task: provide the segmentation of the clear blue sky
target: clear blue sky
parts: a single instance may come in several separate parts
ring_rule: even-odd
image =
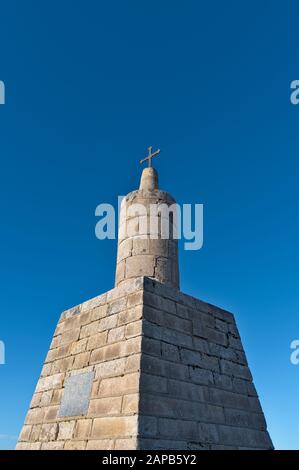
[[[7,364],[0,367],[0,448],[13,448],[20,429],[61,311],[113,287],[116,249],[115,241],[100,241],[95,238],[95,207],[102,202],[117,203],[117,197],[137,187],[140,171],[139,162],[150,143],[164,150],[156,160],[162,188],[171,192],[180,203],[203,203],[205,207],[204,248],[196,252],[180,250],[181,290],[234,311],[274,443],[277,448],[299,448],[298,405],[299,367],[290,364],[290,341],[299,338],[299,305],[298,286],[299,262],[298,181],[299,177],[298,144],[299,106],[290,105],[289,83],[299,78],[298,55],[299,4],[295,1],[175,1],[43,1],[3,0],[0,5],[0,79],[6,83],[6,104],[0,107],[1,262],[0,266],[1,308],[0,339],[6,343]]]

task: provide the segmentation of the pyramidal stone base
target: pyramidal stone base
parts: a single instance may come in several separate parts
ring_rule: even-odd
[[[146,277],[139,277],[125,282],[108,292],[63,313],[59,321],[17,445],[17,449],[161,449],[165,450],[212,449],[273,449],[259,400],[253,382],[233,314],[184,294],[177,290]]]

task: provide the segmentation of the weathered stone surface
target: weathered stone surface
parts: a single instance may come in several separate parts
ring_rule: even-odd
[[[64,375],[65,374],[61,373],[60,374],[56,374],[46,377],[40,379],[36,388],[36,392],[51,390],[57,388],[61,388],[64,379]]]
[[[92,424],[92,419],[79,419],[76,423],[75,431],[74,434],[74,438],[77,439],[81,439],[86,440],[89,438],[91,430]]]
[[[86,441],[74,440],[68,440],[70,441],[66,441],[64,447],[65,450],[85,450],[86,446]]]
[[[30,440],[30,436],[31,432],[33,426],[31,425],[24,425],[21,432],[19,437],[19,441],[28,441]]]
[[[59,322],[27,415],[25,424],[19,438],[18,449],[104,449],[180,449],[269,449],[272,445],[235,322],[231,314],[148,278],[125,279],[117,288],[65,312]],[[169,249],[165,243],[147,243],[129,243],[121,256],[128,254],[124,259],[145,255],[154,256],[161,250]]]
[[[103,439],[99,440],[91,439],[87,442],[86,450],[113,450],[114,448],[115,441],[112,439]]]
[[[138,413],[139,407],[139,395],[140,394],[136,393],[135,394],[131,394],[123,396],[122,407],[122,414],[134,414]]]
[[[73,420],[71,421],[59,422],[59,430],[57,439],[60,440],[72,439],[76,422],[77,421]]]
[[[58,431],[58,424],[56,423],[51,423],[47,424],[44,424],[42,425],[39,437],[40,442],[41,441],[47,441],[45,442],[51,441],[55,441],[57,437]]]
[[[103,416],[116,415],[120,414],[121,410],[122,402],[122,396],[118,397],[110,397],[106,398],[92,399],[89,406],[88,415],[93,417],[98,416]]]

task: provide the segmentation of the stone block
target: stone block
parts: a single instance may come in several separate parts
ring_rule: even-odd
[[[222,407],[195,402],[188,401],[175,398],[160,396],[158,401],[156,396],[144,393],[140,400],[140,413],[160,417],[165,417],[182,419],[182,417],[187,420],[192,420],[198,415],[198,420],[207,421],[214,423],[224,423],[225,421]]]
[[[104,346],[98,349],[92,351],[90,359],[90,364],[92,364],[104,361],[110,361],[110,360],[119,358],[125,355],[125,343],[123,342],[120,342],[116,343],[112,343],[114,344]]]
[[[205,385],[214,385],[213,372],[209,370],[200,368],[195,366],[190,366],[189,369],[190,378],[193,383],[195,383]]]
[[[152,416],[147,416],[141,415],[139,418],[138,426],[139,434],[144,437],[154,437],[158,435],[158,419]]]
[[[212,355],[212,353],[210,349],[210,345],[208,341],[202,338],[197,337],[193,337],[193,346],[194,350],[205,354]]]
[[[228,391],[210,387],[209,390],[209,398],[210,402],[215,404],[225,406],[223,407],[228,407],[245,410],[249,408],[249,401],[247,396]]]
[[[133,256],[145,254],[150,254],[149,247],[149,239],[145,238],[146,239],[140,239],[136,238],[132,240],[133,242],[133,247],[132,254]]]
[[[215,386],[221,389],[228,390],[233,390],[233,382],[231,377],[227,375],[221,374],[215,372],[213,373]],[[234,390],[237,392],[238,392],[238,390]]]
[[[68,440],[70,441],[66,441],[64,447],[65,450],[85,450],[87,442],[86,441],[78,440]]]
[[[46,358],[46,363],[51,362],[57,359],[60,359],[69,355],[70,353],[71,348],[71,344],[69,344],[64,346],[49,350],[49,351]]]
[[[233,426],[253,428],[255,429],[266,430],[266,423],[264,417],[262,413],[251,413],[247,411],[229,408],[225,408],[225,416],[227,424]]]
[[[117,255],[117,263],[131,256],[132,252],[133,240],[131,239],[125,239],[120,243],[118,244]]]
[[[215,328],[220,331],[226,334],[229,330],[229,324],[226,322],[217,318],[215,320]]]
[[[223,346],[227,346],[228,344],[228,339],[227,334],[224,333],[213,328],[214,329],[210,328],[207,327],[205,330],[207,339],[212,343],[216,343]]]
[[[80,326],[83,326],[91,322],[92,320],[91,321],[93,311],[91,310],[89,311],[85,311],[80,313],[79,320]]]
[[[39,393],[34,393],[34,394],[31,401],[30,406],[30,408],[34,408],[38,406],[39,406],[39,405],[42,395],[43,392],[37,392]]]
[[[200,442],[204,443],[217,444],[219,441],[219,437],[218,430],[216,425],[211,423],[200,423],[199,421],[198,425],[197,438]]]
[[[30,435],[32,429],[32,425],[24,425],[22,429],[19,437],[19,441],[29,441]]]
[[[89,338],[86,338],[82,339],[73,343],[71,347],[70,352],[73,355],[78,354],[85,351],[87,347],[87,344],[89,340]]]
[[[58,432],[58,424],[56,423],[50,423],[48,424],[44,424],[42,425],[39,437],[39,440],[43,442],[54,441],[56,440]]]
[[[194,421],[186,421],[179,419],[174,419],[160,418],[158,421],[159,435],[164,438],[169,438],[176,439],[180,436],[180,439],[196,439],[198,435],[197,428],[197,423]]]
[[[150,438],[140,438],[138,442],[139,442],[139,449],[142,450],[178,450],[182,451],[183,450],[187,450],[187,445],[186,441],[180,440],[169,440],[158,438],[154,439]]]
[[[208,355],[195,351],[188,349],[182,348],[180,353],[181,355],[181,359],[184,364],[195,366],[213,371],[219,372],[219,362],[217,358]]]
[[[126,277],[129,278],[140,276],[150,276],[148,277],[154,276],[155,262],[155,257],[152,255],[137,255],[126,259]]]
[[[187,400],[197,401],[204,402],[207,397],[207,390],[204,386],[187,382],[180,381],[172,379],[168,379],[168,392],[169,396]]]
[[[133,394],[126,395],[123,397],[122,406],[122,414],[128,415],[131,414],[135,414],[138,412],[139,404],[139,396],[138,392]]]
[[[124,374],[126,369],[126,358],[118,358],[120,359],[116,359],[100,363],[95,366],[95,378],[97,379],[101,379],[109,377],[115,377]]]
[[[149,253],[153,255],[159,256],[163,256],[166,258],[168,257],[170,250],[171,252],[170,254],[172,258],[176,255],[177,255],[177,243],[166,239],[149,239],[148,241],[149,249]]]
[[[122,397],[110,397],[106,398],[92,399],[90,402],[88,412],[88,416],[92,417],[105,415],[107,416],[112,415],[116,415],[120,414],[121,410],[122,402]]]
[[[62,334],[59,338],[59,343],[58,341],[59,346],[63,346],[78,340],[80,333],[80,327],[76,328],[75,328],[68,330]]]
[[[183,380],[189,380],[189,373],[187,365],[173,363],[159,358],[148,355],[144,353],[141,358],[141,369],[142,373],[145,373],[154,375],[158,375],[164,377],[173,378],[177,378]]]
[[[52,374],[57,374],[63,372],[65,372],[72,369],[74,361],[74,357],[73,356],[69,356],[62,359],[59,359],[53,362],[52,365],[52,371],[51,369]]]
[[[135,392],[138,393],[139,379],[139,373],[130,373],[132,374],[127,374],[123,376],[103,379],[100,384],[99,391],[99,396],[104,397],[109,397],[122,395]]]
[[[80,339],[85,338],[87,338],[98,333],[98,331],[100,331],[99,327],[100,325],[100,320],[98,320],[93,322],[92,322],[82,327],[80,333]]]
[[[87,349],[90,350],[97,349],[106,344],[108,332],[107,331],[103,331],[87,338]]]
[[[52,364],[50,363],[46,364],[45,364],[42,369],[41,373],[41,377],[44,377],[52,374],[51,373]]]
[[[18,444],[17,448],[19,450],[40,450],[41,448],[41,443],[37,442],[33,442],[35,443],[20,443],[20,448]]]
[[[222,359],[220,360],[221,372],[224,374],[246,379],[247,380],[252,381],[252,377],[248,367],[232,362]]]
[[[143,392],[148,392],[167,393],[168,388],[167,383],[167,379],[164,377],[157,376],[155,375],[151,375],[143,372],[140,377],[140,391]]]
[[[155,355],[160,357],[162,352],[161,347],[161,342],[152,338],[144,337],[142,341],[142,352],[146,354]]]
[[[132,337],[139,336],[142,334],[142,322],[140,319],[139,321],[133,322],[126,325],[125,330],[125,338],[128,339]]]
[[[130,356],[129,355],[126,359],[126,363],[125,368],[126,373],[140,371],[141,365],[141,354],[135,354]]]
[[[257,449],[261,448],[266,449],[272,449],[272,443],[267,433],[259,430],[233,426],[220,425],[218,429],[219,433],[219,441],[224,445],[230,445],[236,447],[246,446]]]
[[[143,314],[143,307],[140,305],[138,305],[134,307],[126,310],[127,311],[121,312],[118,316],[118,325],[122,325],[130,323],[138,320],[142,318]]]
[[[96,321],[106,316],[107,310],[108,305],[106,304],[102,305],[100,305],[96,307],[92,310],[90,319],[92,323],[93,322]]]
[[[63,313],[59,322],[36,389],[17,448],[32,449],[97,449],[108,450],[143,449],[148,450],[263,449],[273,447],[266,429],[266,423],[253,383],[234,318],[230,313],[182,293],[176,289],[148,278],[133,278],[122,281],[118,287]],[[131,241],[118,252],[119,261],[131,263],[132,272],[135,264],[129,259],[140,257],[151,265],[151,256],[161,259],[161,250],[171,250],[168,240],[143,240]],[[161,276],[168,271],[162,262]],[[157,263],[151,267],[157,270]]]
[[[179,363],[181,359],[180,358],[180,350],[178,346],[173,345],[169,343],[161,342],[160,344],[158,341],[159,347],[158,349],[157,347],[157,354],[162,356],[163,359],[168,360]]]
[[[45,413],[45,409],[43,408],[33,408],[35,409],[30,409],[27,414],[25,423],[28,424],[38,424],[43,422],[44,415]]]
[[[54,336],[54,337],[58,335],[64,334],[66,332],[70,330],[76,329],[80,324],[79,316],[75,316],[64,320],[63,322],[59,322],[55,331]]]
[[[51,390],[43,392],[41,397],[40,400],[39,406],[41,407],[43,406],[47,406],[51,404],[52,397],[53,393],[53,390]]]
[[[57,420],[58,411],[59,407],[55,405],[56,406],[52,405],[44,408],[45,410],[44,421],[47,422],[53,421]]]
[[[97,440],[91,439],[93,440],[88,440],[86,448],[86,450],[113,450],[114,448],[114,440],[112,439],[105,439]]]
[[[138,423],[137,416],[126,416],[124,417],[111,417],[95,418],[93,422],[91,437],[95,439],[99,439],[116,438],[125,437],[136,436],[138,431]]]
[[[115,300],[109,303],[107,309],[107,315],[113,315],[118,313],[126,309],[127,299],[127,297],[122,297],[122,298]]]
[[[143,302],[143,291],[139,291],[128,295],[127,300],[127,308],[135,307],[137,305],[141,305]]]
[[[124,325],[113,329],[109,331],[108,336],[107,344],[108,342],[108,344],[122,341],[125,337],[125,327]]]
[[[35,442],[40,441],[40,436],[42,425],[43,424],[36,424],[32,426],[32,429],[30,435],[30,440],[31,442]]]
[[[161,335],[165,342],[171,343],[178,346],[184,346],[192,349],[192,336],[169,328],[163,328],[162,331]]]
[[[135,337],[127,339],[123,344],[124,344],[124,347],[125,355],[129,355],[134,354],[141,352],[141,344],[142,340],[141,336],[137,336],[139,337]]]
[[[76,422],[75,420],[73,420],[69,421],[59,422],[59,428],[57,440],[63,440],[72,439]]]
[[[51,405],[55,405],[60,404],[62,396],[63,390],[64,390],[62,387],[61,389],[57,389],[53,390],[53,392],[51,400]]]
[[[89,364],[90,352],[83,352],[81,353],[76,355],[74,359],[73,368],[74,369],[80,369],[85,367]]]
[[[137,438],[129,438],[127,439],[116,439],[115,441],[115,445],[114,449],[117,450],[136,450],[137,446],[137,442],[138,442]]]

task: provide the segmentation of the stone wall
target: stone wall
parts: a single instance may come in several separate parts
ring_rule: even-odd
[[[232,314],[184,294],[177,290],[147,278],[142,277],[125,281],[121,286],[65,312],[61,315],[17,445],[18,449],[238,449],[265,449],[272,448],[264,417],[248,366],[234,318]]]
[[[59,321],[47,356],[17,445],[18,449],[135,449],[138,426],[139,383],[140,369],[142,303],[143,299],[143,278],[130,280],[124,285],[63,313]],[[66,382],[70,376],[87,374],[93,372],[93,381],[88,402],[88,408],[85,415],[71,416],[60,416],[60,410]],[[79,395],[78,402],[83,399]]]
[[[247,362],[233,315],[230,313],[151,280],[145,278],[140,394],[139,415],[139,449],[272,449],[272,443],[267,431],[266,423]]]
[[[167,193],[157,189],[152,191],[137,190],[130,193],[122,200],[120,213],[117,258],[115,281],[116,287],[128,279],[141,276],[147,276],[172,287],[179,288],[178,242],[174,235],[176,225],[174,213],[175,200]],[[152,205],[159,210],[155,216],[150,213]],[[163,207],[168,209],[163,213]],[[148,168],[143,171],[151,170]]]

